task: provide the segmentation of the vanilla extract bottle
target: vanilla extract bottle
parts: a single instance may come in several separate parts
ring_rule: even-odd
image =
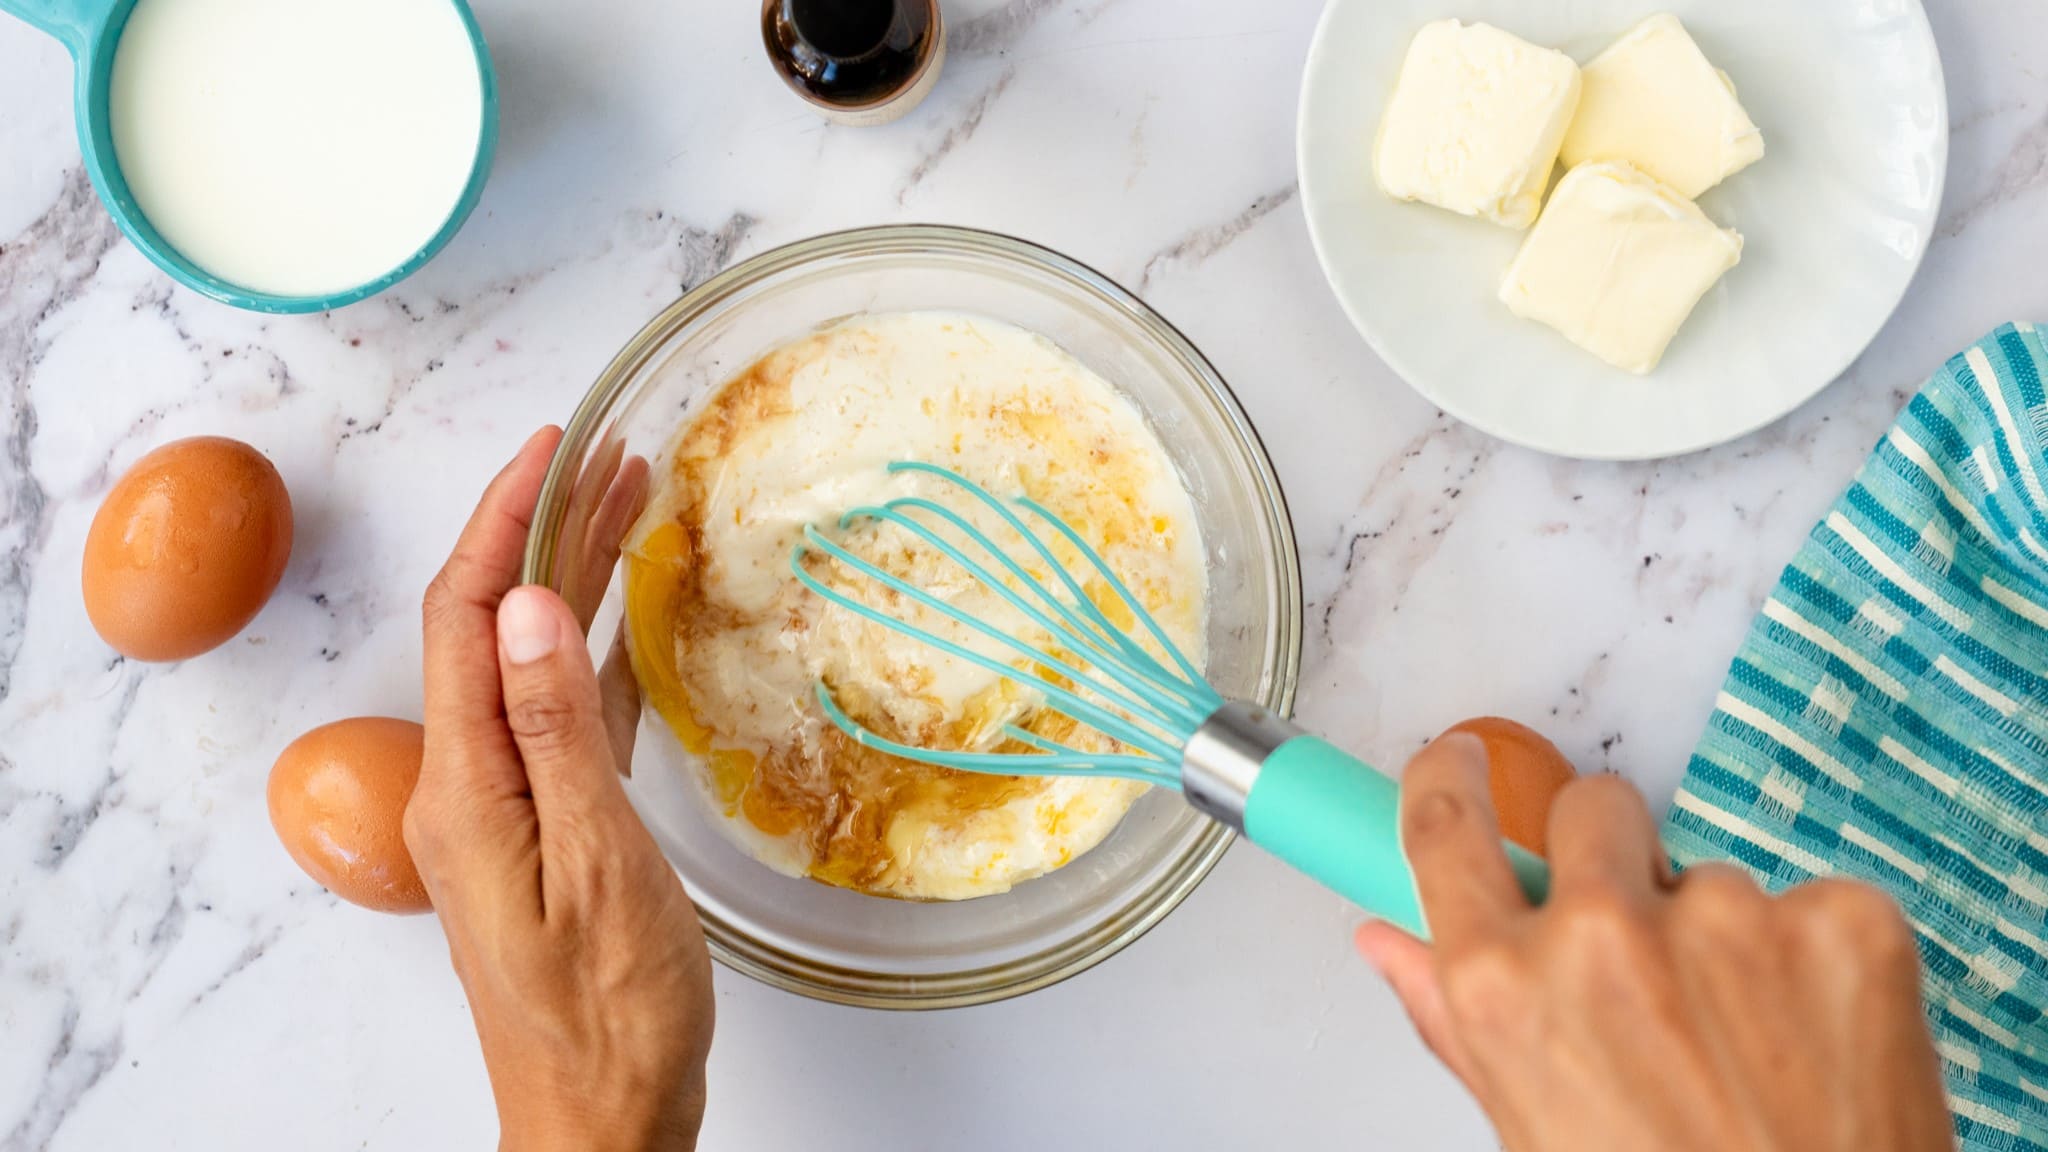
[[[794,91],[828,119],[844,124],[867,125],[886,123],[905,114],[924,98],[936,81],[944,60],[945,32],[937,0],[764,0],[762,15],[763,38],[772,63]]]

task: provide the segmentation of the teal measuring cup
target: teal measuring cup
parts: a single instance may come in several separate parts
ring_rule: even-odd
[[[83,164],[103,204],[124,235],[156,265],[185,286],[222,303],[252,311],[283,314],[318,312],[351,304],[389,288],[430,260],[458,231],[480,198],[495,151],[498,117],[495,74],[480,27],[465,0],[446,0],[460,16],[474,51],[481,88],[482,114],[475,156],[462,194],[438,232],[401,264],[369,282],[338,292],[307,296],[273,294],[250,289],[221,278],[188,259],[164,239],[138,206],[122,173],[112,136],[109,95],[117,46],[136,0],[0,0],[0,12],[9,13],[56,38],[66,49],[75,63],[74,106]]]

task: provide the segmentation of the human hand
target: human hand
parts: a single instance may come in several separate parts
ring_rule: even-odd
[[[1510,1152],[1929,1152],[1954,1147],[1938,1064],[1920,1002],[1919,965],[1913,935],[1893,900],[1875,888],[1835,879],[1809,883],[1772,899],[1733,866],[1706,864],[1674,880],[1641,794],[1617,776],[1593,776],[1572,783],[1557,797],[1548,828],[1553,891],[1544,907],[1532,910],[1512,877],[1489,798],[1485,746],[1472,736],[1450,735],[1435,741],[1409,765],[1403,786],[1403,840],[1435,943],[1431,947],[1382,922],[1358,930],[1358,949],[1390,982],[1429,1046],[1472,1091]]]
[[[515,586],[541,481],[561,433],[549,428],[533,437],[488,489],[423,603],[426,755],[406,816],[404,835],[448,936],[451,958],[469,1001],[498,1106],[502,1149],[691,1149],[702,1117],[713,1010],[709,960],[697,916],[678,879],[627,800],[619,775],[630,753],[630,676],[607,675],[603,692],[583,638],[590,619],[544,588]],[[615,507],[616,534],[603,542],[612,561],[644,487],[646,467],[620,469],[615,460],[601,487],[634,487]]]

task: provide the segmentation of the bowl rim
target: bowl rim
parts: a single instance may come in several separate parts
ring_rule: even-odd
[[[1056,275],[1151,335],[1198,382],[1235,439],[1273,524],[1280,609],[1273,681],[1261,703],[1283,716],[1291,714],[1300,678],[1304,617],[1299,553],[1286,497],[1263,442],[1228,384],[1186,336],[1132,293],[1099,271],[1060,253],[1004,233],[948,225],[894,224],[833,231],[776,247],[723,270],[689,290],[647,322],[609,363],[574,411],[547,471],[528,537],[521,578],[526,583],[552,585],[556,548],[576,473],[606,419],[634,379],[679,329],[712,312],[747,287],[807,264],[831,257],[936,251],[1018,263]],[[754,938],[699,906],[710,954],[721,964],[768,985],[822,1001],[863,1008],[929,1010],[990,1003],[1059,983],[1102,962],[1136,941],[1185,900],[1222,858],[1236,836],[1221,824],[1211,824],[1162,878],[1090,930],[1024,956],[991,965],[932,975],[884,975],[808,960]]]

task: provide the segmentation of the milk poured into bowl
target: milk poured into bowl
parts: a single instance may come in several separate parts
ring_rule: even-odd
[[[405,264],[440,231],[464,194],[480,146],[484,98],[476,50],[457,8],[444,0],[138,0],[119,40],[110,87],[110,123],[119,168],[143,214],[169,245],[213,275],[255,292],[302,296],[343,292],[377,279]]]

